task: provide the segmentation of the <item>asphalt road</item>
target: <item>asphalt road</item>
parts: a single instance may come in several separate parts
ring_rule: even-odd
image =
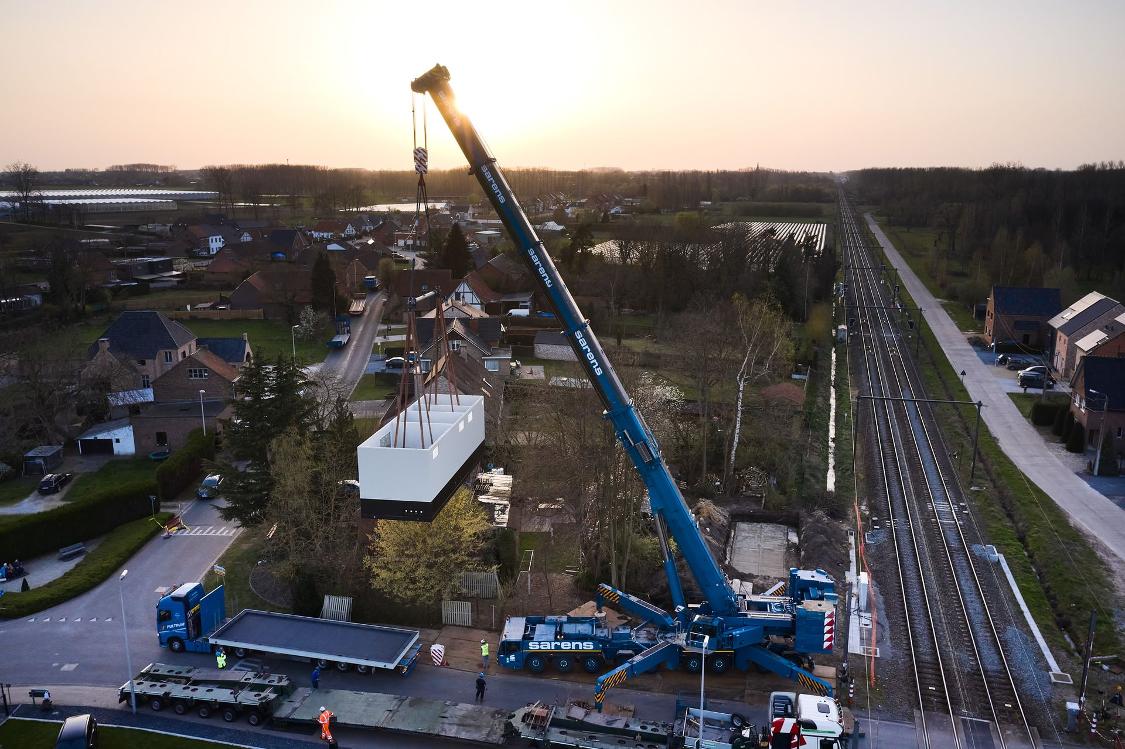
[[[184,519],[190,530],[167,539],[157,536],[128,562],[125,581],[119,581],[120,570],[91,591],[53,608],[19,620],[0,621],[0,680],[14,684],[119,685],[128,679],[122,622],[122,596],[133,670],[171,654],[160,649],[155,632],[155,605],[160,595],[156,590],[200,579],[240,531],[234,524],[222,520],[212,502],[194,501],[184,511]]]
[[[351,394],[365,370],[370,358],[384,308],[386,297],[385,292],[372,292],[367,295],[367,305],[363,315],[351,318],[351,334],[348,342],[343,349],[330,351],[317,370],[324,376],[334,378],[340,391],[346,396]]]

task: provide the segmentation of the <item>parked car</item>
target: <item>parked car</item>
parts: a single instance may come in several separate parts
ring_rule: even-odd
[[[40,494],[45,495],[59,492],[74,476],[70,473],[52,473],[44,476],[39,483],[38,490]]]
[[[386,358],[384,365],[386,369],[401,369],[405,367],[406,361],[404,357],[398,356]]]
[[[1007,361],[1007,369],[1015,371],[1021,370],[1028,367],[1036,365],[1037,359],[1027,356],[1023,356],[1011,355]]]
[[[88,713],[67,718],[62,725],[55,743],[56,749],[94,749],[98,746],[97,725],[96,720]]]
[[[1017,384],[1022,388],[1040,388],[1049,389],[1054,387],[1055,383],[1054,379],[1044,373],[1036,372],[1020,372],[1017,376]]]
[[[218,474],[209,474],[203,480],[197,490],[197,497],[200,499],[211,499],[220,496],[223,479],[222,475]]]
[[[1045,376],[1049,374],[1045,365],[1034,365],[1019,371],[1018,376],[1028,375],[1032,374]]]

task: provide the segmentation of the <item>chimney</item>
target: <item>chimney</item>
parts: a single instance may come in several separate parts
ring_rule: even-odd
[[[98,352],[108,352],[110,344],[110,340],[107,338],[99,338],[97,342],[98,344]]]

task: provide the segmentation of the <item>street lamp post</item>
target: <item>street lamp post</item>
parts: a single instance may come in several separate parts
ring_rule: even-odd
[[[696,745],[697,749],[702,747],[704,724],[704,690],[706,666],[706,651],[709,644],[709,635],[704,635],[702,643],[701,664],[700,672],[701,676],[700,683],[700,687],[699,726],[698,737]]]
[[[1099,434],[1093,470],[1093,476],[1099,476],[1100,460],[1102,452],[1103,442],[1106,429],[1107,412],[1109,399],[1105,394],[1097,390],[1091,388],[1087,388],[1087,396],[1092,393],[1099,396],[1103,399],[1102,417],[1099,429]]]
[[[291,328],[291,336],[292,356],[294,363],[296,359],[295,348],[295,331],[301,326],[297,325],[293,325]]]
[[[136,697],[128,639],[123,591],[123,582],[128,573],[128,569],[123,569],[119,577],[119,593],[121,609],[121,616],[123,631],[126,661],[130,691],[130,701],[133,714],[136,714]]]
[[[205,436],[207,432],[206,429],[206,422],[203,397],[206,391],[204,389],[200,389],[199,392],[200,400],[201,418],[203,435]]]

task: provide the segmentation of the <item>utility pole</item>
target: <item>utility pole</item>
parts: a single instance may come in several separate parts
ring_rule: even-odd
[[[975,475],[975,468],[977,460],[979,429],[981,418],[981,410],[983,406],[983,402],[978,400],[975,404],[977,411],[974,431],[972,452],[973,450],[969,483],[971,488]]]
[[[1099,476],[1100,460],[1102,452],[1103,442],[1106,429],[1106,424],[1109,399],[1107,395],[1099,391],[1087,387],[1087,394],[1093,393],[1102,397],[1103,401],[1102,418],[1100,423],[1098,440],[1093,470],[1093,476]]]
[[[1079,706],[1080,710],[1084,708],[1088,677],[1093,645],[1097,616],[1096,611],[1091,611],[1087,641],[1083,656],[1083,666],[1079,699]]]

